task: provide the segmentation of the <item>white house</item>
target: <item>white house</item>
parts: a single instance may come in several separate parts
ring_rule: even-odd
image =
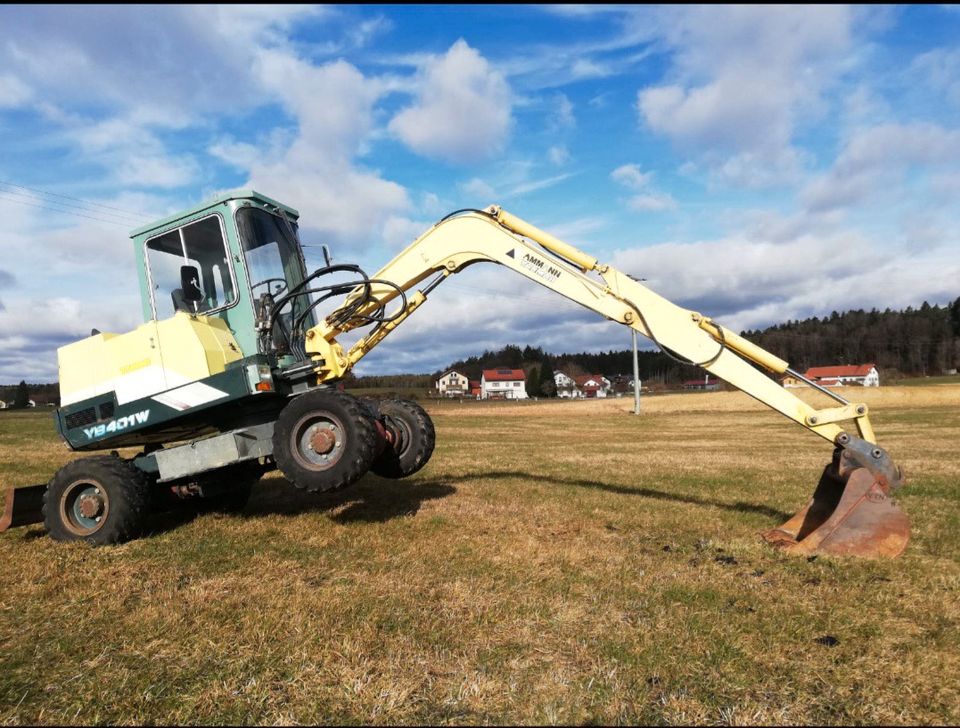
[[[824,386],[860,385],[866,387],[879,387],[879,374],[875,365],[871,363],[859,365],[847,365],[809,368],[804,377]]]
[[[556,371],[554,375],[557,396],[561,398],[575,398],[580,396],[580,393],[573,378],[570,377],[562,372]]]
[[[449,371],[437,380],[437,389],[440,396],[451,397],[464,396],[469,394],[470,390],[469,381],[468,377],[455,371]]]
[[[481,380],[481,399],[528,399],[525,386],[525,375],[522,369],[510,369],[503,368],[499,369],[483,370]]]
[[[601,375],[591,374],[576,377],[575,381],[582,397],[589,398],[603,398],[607,397],[612,385],[609,379]]]

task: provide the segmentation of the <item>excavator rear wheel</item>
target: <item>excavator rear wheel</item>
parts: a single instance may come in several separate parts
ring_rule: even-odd
[[[76,460],[62,467],[49,483],[44,496],[43,512],[45,524],[52,538],[59,541],[83,540],[94,545],[112,544],[126,541],[139,535],[150,509],[150,483],[146,475],[131,463],[112,455],[92,457]]]
[[[273,452],[277,465],[283,474],[299,488],[312,492],[320,492],[347,487],[361,478],[369,469],[375,458],[380,441],[373,415],[357,398],[336,390],[315,390],[296,396],[281,412],[274,427]]]
[[[435,447],[435,431],[431,418],[417,403],[407,400],[394,399],[381,401],[378,408],[394,436],[392,443],[386,445],[371,467],[371,471],[382,477],[397,479],[406,477],[415,473],[425,466],[429,460]]]

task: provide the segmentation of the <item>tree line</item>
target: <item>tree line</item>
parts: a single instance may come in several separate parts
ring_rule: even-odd
[[[960,296],[951,303],[943,307],[925,302],[918,308],[908,307],[902,311],[854,310],[843,313],[833,312],[828,316],[787,322],[760,330],[742,332],[745,337],[791,363],[793,369],[802,372],[811,367],[838,364],[874,363],[887,380],[901,376],[927,376],[943,374],[956,369],[960,363]]]
[[[17,385],[0,385],[0,401],[5,402],[10,409],[19,409],[29,407],[32,400],[36,405],[59,404],[59,388],[57,384],[30,384],[22,381]]]

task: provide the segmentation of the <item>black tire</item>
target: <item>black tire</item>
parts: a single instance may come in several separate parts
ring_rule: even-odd
[[[412,401],[396,399],[379,402],[379,413],[393,422],[387,422],[389,429],[401,434],[396,446],[387,445],[371,466],[371,471],[382,477],[398,479],[406,477],[418,471],[426,465],[432,455],[435,445],[435,430],[431,418],[419,405]]]
[[[315,390],[297,396],[282,410],[275,425],[273,440],[273,454],[278,468],[296,487],[312,492],[320,492],[347,487],[361,478],[369,469],[376,455],[379,437],[372,414],[357,398],[338,390]],[[321,452],[328,445],[331,450]],[[322,441],[314,443],[318,436]]]
[[[73,461],[60,469],[49,483],[44,496],[43,514],[45,524],[52,538],[59,541],[83,540],[94,545],[121,543],[140,535],[150,508],[150,482],[148,477],[131,463],[114,456],[98,456]]]
[[[263,475],[264,469],[257,460],[230,465],[202,478],[199,483],[202,496],[196,499],[196,507],[202,512],[239,513],[244,510],[251,496],[253,488]]]

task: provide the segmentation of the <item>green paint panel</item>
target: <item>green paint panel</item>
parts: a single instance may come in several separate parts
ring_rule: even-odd
[[[60,408],[56,414],[57,430],[72,448],[78,450],[97,450],[150,443],[164,443],[240,426],[246,421],[275,417],[287,398],[282,394],[257,392],[249,380],[245,365],[234,367],[198,382],[226,393],[224,397],[183,410],[177,409],[157,400],[163,392],[118,406],[113,392]],[[245,359],[243,364],[267,364],[266,357],[256,356]],[[175,392],[191,385],[185,385],[167,391]]]

